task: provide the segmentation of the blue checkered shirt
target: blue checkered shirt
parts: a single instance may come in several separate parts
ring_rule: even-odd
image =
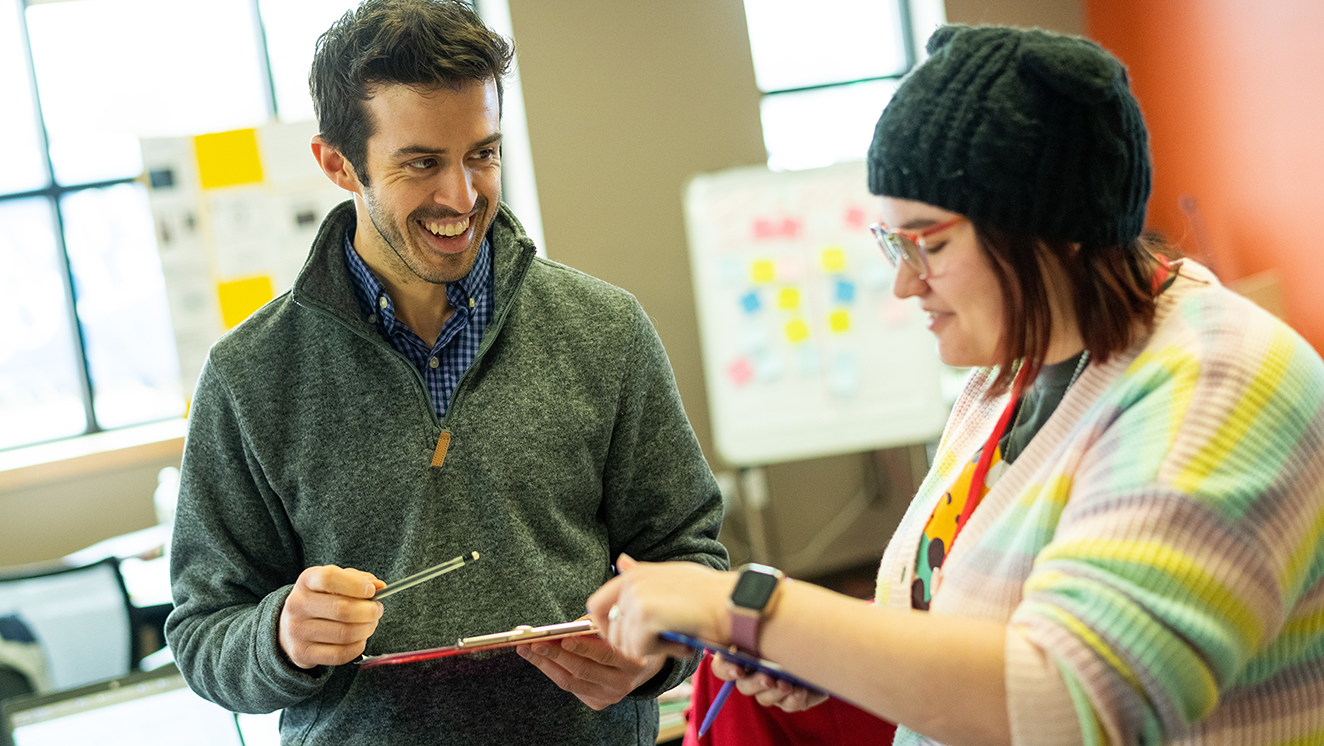
[[[491,244],[485,236],[470,274],[446,285],[446,295],[454,311],[443,327],[435,345],[429,348],[422,338],[395,317],[393,302],[380,282],[353,248],[352,232],[347,232],[345,243],[346,260],[357,300],[364,318],[375,326],[384,339],[420,371],[438,417],[444,417],[451,397],[461,377],[474,360],[486,327],[494,313],[494,299]]]

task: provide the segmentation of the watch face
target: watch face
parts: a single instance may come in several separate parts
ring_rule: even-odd
[[[755,571],[746,571],[741,574],[731,597],[731,603],[736,606],[753,609],[763,609],[778,583],[780,579],[775,575],[766,574]]]

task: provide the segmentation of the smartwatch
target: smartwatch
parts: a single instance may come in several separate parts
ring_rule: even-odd
[[[772,567],[751,562],[738,569],[740,573],[728,604],[730,616],[731,640],[738,649],[759,658],[759,628],[766,609],[785,574]]]

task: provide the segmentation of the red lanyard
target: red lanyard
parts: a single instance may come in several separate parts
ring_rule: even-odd
[[[1023,363],[1012,384],[1010,398],[1000,417],[996,426],[986,442],[980,454],[979,460],[972,475],[968,493],[952,539],[952,544],[982,500],[987,472],[991,465],[993,454],[1021,397],[1025,384],[1025,378],[1029,367]],[[1158,295],[1164,283],[1172,273],[1172,264],[1165,256],[1157,255],[1158,265],[1152,277],[1154,296]]]
[[[1164,255],[1157,255],[1156,257],[1160,266],[1156,268],[1152,278],[1153,287],[1152,292],[1156,298],[1159,294],[1163,284],[1168,278],[1172,269],[1172,264]]]
[[[1012,384],[1009,400],[992,432],[984,445],[972,476],[964,507],[958,520],[956,530],[952,539],[952,545],[983,498],[984,484],[987,472],[991,465],[993,455],[1021,396],[1029,366],[1023,363]]]

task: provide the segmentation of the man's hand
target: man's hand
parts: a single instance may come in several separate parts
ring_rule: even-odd
[[[619,701],[658,673],[667,659],[663,655],[655,655],[639,658],[627,656],[600,638],[593,636],[581,636],[553,641],[532,643],[517,646],[517,652],[532,663],[562,689],[568,691],[594,710],[601,710]]]
[[[333,566],[320,566],[306,569],[300,575],[281,612],[279,628],[279,643],[285,654],[294,665],[307,670],[318,665],[339,665],[352,661],[364,651],[367,639],[374,633],[383,611],[381,603],[370,599],[385,583],[369,573]]]

